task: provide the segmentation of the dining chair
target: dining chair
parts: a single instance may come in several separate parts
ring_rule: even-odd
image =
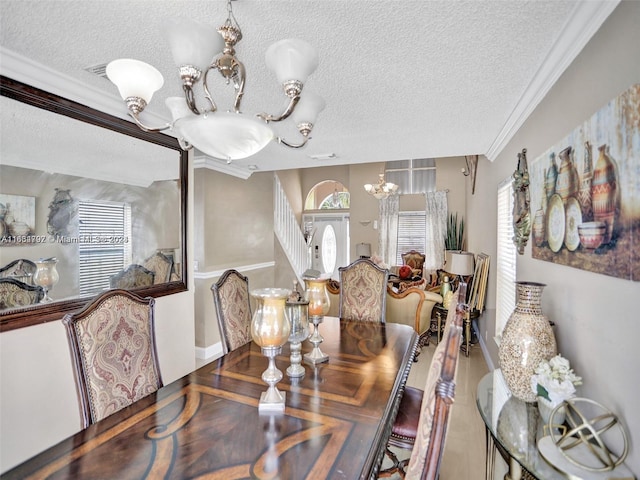
[[[12,278],[30,285],[34,285],[33,277],[37,269],[35,262],[27,259],[17,259],[0,268],[0,278]]]
[[[14,307],[32,305],[39,303],[44,296],[44,291],[42,287],[29,284],[13,278],[0,278],[0,309],[12,308]]]
[[[157,391],[162,386],[162,382],[156,348],[154,320],[154,297],[143,298],[136,294],[125,290],[115,289],[99,295],[79,312],[65,315],[63,319],[71,351],[81,412],[82,428],[86,427]]]
[[[466,284],[462,283],[453,296],[458,308],[449,310],[444,329],[443,339],[435,349],[428,371],[424,390],[408,386],[405,388],[386,448],[386,453],[392,462],[392,466],[380,472],[379,477],[388,477],[397,473],[403,478],[437,480],[448,427],[450,409],[455,397],[455,380],[462,336],[462,327],[466,306],[463,300],[466,295]],[[400,461],[391,448],[412,450],[409,459]]]
[[[339,267],[340,282],[339,313],[340,318],[345,319],[378,322],[384,323],[386,316],[386,295],[389,271],[380,267],[367,258],[359,258],[346,267]]]
[[[141,265],[137,264],[132,264],[118,273],[110,277],[110,288],[115,289],[129,289],[154,285],[155,273]]]
[[[173,270],[173,260],[160,252],[156,252],[142,262],[143,267],[154,273],[153,283],[156,284],[166,283],[170,281]]]
[[[250,325],[252,317],[250,299],[248,278],[244,276],[234,269],[226,271],[211,288],[222,342],[223,355],[251,341]]]

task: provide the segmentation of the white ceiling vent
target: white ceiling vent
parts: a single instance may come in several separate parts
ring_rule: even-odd
[[[107,77],[106,73],[106,69],[107,63],[102,63],[104,64],[98,64],[91,66],[85,67],[84,70],[95,75],[102,77],[106,79]]]

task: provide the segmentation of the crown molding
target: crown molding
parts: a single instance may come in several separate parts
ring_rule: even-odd
[[[245,180],[249,178],[253,172],[247,168],[238,166],[232,163],[228,163],[225,161],[213,158],[203,155],[198,155],[194,157],[194,169],[205,168],[237,177]]]
[[[550,51],[511,113],[502,129],[485,154],[490,161],[495,160],[500,153],[539,104],[566,69],[574,60],[612,12],[618,5],[621,0],[603,0],[598,2],[592,1],[578,1]]]
[[[73,77],[67,75],[4,47],[0,45],[0,73],[5,76],[79,103],[116,117],[133,122],[120,96],[116,94],[111,94],[87,84]],[[161,125],[168,123],[169,119],[145,110],[145,116],[149,123]],[[176,136],[168,129],[164,134]],[[114,87],[114,93],[118,90]]]

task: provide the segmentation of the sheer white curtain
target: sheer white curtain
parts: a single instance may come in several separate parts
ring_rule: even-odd
[[[444,263],[445,237],[446,235],[448,207],[446,191],[438,191],[436,192],[427,192],[425,195],[426,199],[425,214],[426,212],[425,253],[425,271],[433,271],[441,268]]]
[[[379,255],[387,266],[391,266],[395,264],[397,249],[397,238],[399,207],[399,195],[392,195],[379,201],[379,237],[378,241],[379,247]]]

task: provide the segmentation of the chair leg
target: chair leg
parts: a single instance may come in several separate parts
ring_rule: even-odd
[[[406,478],[405,477],[405,472],[404,468],[407,466],[408,460],[399,461],[398,457],[392,452],[387,445],[385,452],[386,456],[393,462],[392,466],[386,469],[382,470],[378,473],[378,478],[385,478],[393,476],[397,472],[402,479]]]

